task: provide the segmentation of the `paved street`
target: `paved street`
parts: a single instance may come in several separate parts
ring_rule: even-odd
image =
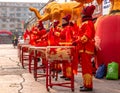
[[[80,93],[79,88],[82,82],[82,78],[80,73],[76,76],[75,77],[75,91],[73,92],[69,88],[57,87],[59,86],[55,87],[53,86],[52,90],[51,88],[50,91],[51,92],[47,92],[46,90],[45,83],[45,78],[41,78],[37,80],[39,81],[35,81],[32,74],[29,73],[27,67],[26,69],[22,69],[22,68],[17,56],[17,49],[14,49],[12,45],[5,45],[1,44],[0,47],[0,93],[75,93]],[[105,78],[103,79],[95,79],[94,77],[94,90],[91,92],[88,93],[120,93],[120,79],[118,80],[106,80]],[[88,92],[83,92],[86,93]]]

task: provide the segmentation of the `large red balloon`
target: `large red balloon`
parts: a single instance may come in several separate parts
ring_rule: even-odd
[[[97,45],[99,48],[98,52],[97,53],[97,64],[98,66],[103,63],[107,65],[109,63],[112,61],[114,61],[118,63],[119,63],[119,68],[120,66],[120,15],[108,15],[103,17],[102,17],[97,21],[96,30],[96,39],[97,37],[96,41]],[[120,70],[119,71],[120,73]]]

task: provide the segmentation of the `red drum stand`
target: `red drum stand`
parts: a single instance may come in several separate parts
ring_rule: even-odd
[[[72,91],[74,91],[74,81],[73,66],[72,68],[73,64],[72,66],[73,62],[74,58],[73,60],[74,56],[73,58],[74,54],[74,46],[48,46],[46,52],[46,57],[48,64],[47,62],[46,73],[46,87],[49,92],[49,87],[55,86],[59,86],[64,87],[71,88]],[[70,81],[58,82],[56,83],[55,81],[53,84],[52,79],[53,74],[52,76],[51,72],[51,66],[50,66],[52,62],[56,61],[57,62],[62,61],[60,62],[65,61],[66,61],[66,60],[70,62],[71,64],[71,76],[72,76]]]

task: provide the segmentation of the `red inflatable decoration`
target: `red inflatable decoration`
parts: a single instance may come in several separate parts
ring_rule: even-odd
[[[107,15],[109,16],[104,16],[97,20],[96,27],[96,44],[99,49],[98,48],[97,57],[97,66],[98,66],[103,63],[106,65],[112,61],[114,61],[118,63],[119,63],[119,67],[120,67],[120,25],[119,27],[120,21],[120,15]],[[120,73],[120,69],[119,68],[119,73]],[[118,75],[120,76],[120,74]]]

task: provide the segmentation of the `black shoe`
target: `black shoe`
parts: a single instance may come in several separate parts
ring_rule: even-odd
[[[39,58],[37,58],[38,62],[40,62],[42,60]]]
[[[79,89],[81,90],[79,91],[92,91],[94,89],[90,88],[83,87]]]
[[[72,79],[68,78],[65,78],[66,81],[70,81]]]
[[[67,78],[64,76],[60,76],[60,78]]]
[[[56,71],[59,73],[61,73],[61,70]]]
[[[51,69],[51,71],[57,71],[55,69]]]
[[[80,86],[80,89],[84,87],[85,86]]]
[[[41,63],[40,67],[44,67],[43,63],[42,65]]]

